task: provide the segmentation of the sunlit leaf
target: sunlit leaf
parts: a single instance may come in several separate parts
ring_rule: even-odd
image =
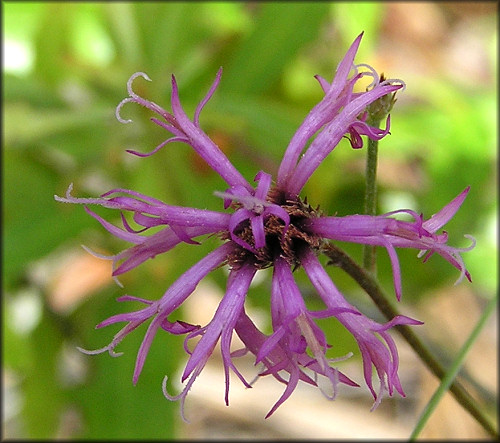
[[[329,7],[328,3],[281,3],[263,3],[257,13],[257,17],[252,32],[248,35],[235,52],[225,71],[225,80],[220,90],[237,91],[242,94],[250,92],[254,94],[269,90],[274,87],[285,65],[296,55],[300,48],[317,37],[321,23],[325,20]],[[278,19],[280,26],[275,27]]]

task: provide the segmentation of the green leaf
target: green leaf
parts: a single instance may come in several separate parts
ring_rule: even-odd
[[[51,85],[55,85],[57,81],[64,76],[68,68],[68,64],[72,59],[71,37],[76,9],[76,5],[61,3],[48,3],[44,11],[35,39],[35,47],[36,47],[34,68],[42,80]],[[58,26],[54,26],[53,17],[58,17]]]
[[[95,108],[91,113],[58,109],[45,110],[43,113],[35,108],[21,104],[6,104],[4,142],[7,145],[25,145],[40,141],[40,140],[53,135],[66,133],[75,129],[81,129],[86,130],[98,124],[102,124],[103,120],[112,116],[112,112],[108,108],[99,110]]]
[[[52,318],[45,313],[40,324],[31,336],[30,345],[32,356],[32,366],[26,371],[23,386],[24,399],[23,416],[27,426],[29,436],[38,439],[50,439],[55,437],[60,421],[60,414],[65,400],[65,396],[58,379],[59,372],[58,363],[58,357],[62,342],[62,336]]]
[[[255,23],[254,29],[240,45],[225,69],[224,83],[220,85],[223,91],[237,91],[242,94],[250,93],[257,95],[272,88],[283,72],[285,65],[308,43],[313,41],[317,37],[321,25],[328,15],[329,3],[283,3],[278,2],[262,4]]]
[[[490,300],[473,330],[458,353],[456,358],[438,387],[422,412],[410,437],[410,441],[414,441],[418,436],[422,430],[444,395],[448,390],[453,381],[457,375],[464,362],[468,352],[471,348],[496,307],[498,299],[498,295]],[[492,424],[489,428],[493,429]]]
[[[131,3],[111,2],[103,5],[103,18],[110,37],[113,42],[118,62],[133,71],[138,69],[136,67],[142,63],[142,55],[139,37],[139,32],[134,11],[134,5]]]
[[[335,18],[335,24],[338,26],[343,38],[343,45],[350,45],[359,33],[364,32],[363,42],[360,47],[356,59],[361,60],[366,54],[370,54],[377,41],[379,34],[379,30],[382,24],[381,16],[383,16],[385,7],[382,3],[374,2],[336,2],[332,4]]]
[[[85,426],[83,432],[79,437],[87,439],[171,439],[175,434],[176,428],[175,423],[180,420],[180,403],[167,400],[162,391],[162,380],[165,375],[176,381],[176,369],[185,354],[182,347],[183,337],[170,335],[160,328],[151,345],[140,377],[136,386],[133,385],[132,379],[137,353],[149,324],[143,324],[131,333],[118,345],[116,352],[124,352],[120,357],[114,358],[106,352],[96,355],[83,355],[88,372],[84,383],[73,389],[71,398],[80,406]],[[128,293],[151,299],[159,298],[166,288],[164,276],[155,276],[146,272],[147,266],[140,269],[136,269],[126,285],[126,291],[113,285],[93,299],[82,305],[72,318],[76,327],[75,344],[87,349],[97,349],[109,343],[115,334],[124,325],[112,325],[106,328],[95,330],[94,325],[111,316],[121,312],[129,312],[144,306],[133,302],[117,303],[115,297]]]
[[[3,285],[7,288],[19,278],[28,263],[42,257],[63,242],[76,235],[83,227],[91,225],[92,221],[89,217],[83,217],[78,208],[73,208],[57,203],[54,199],[56,175],[42,165],[16,152],[9,151],[4,153],[3,164],[4,215],[3,220],[4,233],[2,245],[3,251]]]

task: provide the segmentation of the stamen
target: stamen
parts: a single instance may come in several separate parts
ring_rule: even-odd
[[[265,207],[269,207],[273,205],[273,204],[269,202],[250,195],[236,195],[226,192],[214,191],[214,195],[221,198],[231,200],[242,204],[244,208],[254,212],[259,215],[263,212]]]
[[[135,79],[140,76],[141,77],[148,81],[152,81],[146,73],[142,72],[136,72],[131,76],[127,82],[127,91],[132,98],[136,98],[140,97],[132,90],[132,84]]]
[[[108,345],[104,347],[96,350],[87,350],[83,348],[79,347],[76,347],[79,351],[88,355],[96,355],[108,351],[111,356],[114,357],[118,357],[124,354],[123,353],[123,352],[116,353],[111,346],[112,345]]]
[[[315,356],[316,360],[320,366],[322,371],[326,373],[327,365],[325,355],[325,351],[319,343],[307,319],[302,312],[296,319],[298,326],[314,356]]]
[[[363,63],[355,65],[356,70],[361,67],[367,68],[370,72],[364,72],[360,73],[364,76],[367,75],[373,78],[372,82],[367,86],[367,90],[374,87],[379,84],[380,79],[379,78],[378,74],[375,69],[371,66],[367,64]]]
[[[115,112],[115,115],[117,119],[120,123],[127,124],[132,122],[132,120],[130,119],[124,120],[126,119],[121,118],[120,114],[121,108],[122,108],[124,104],[135,101],[133,98],[129,97],[124,99],[117,105]]]
[[[406,88],[406,84],[403,80],[395,78],[389,78],[391,79],[386,79],[382,82],[379,84],[382,85],[390,84],[391,85],[395,84],[399,84],[403,87],[399,90],[399,92],[403,92]]]

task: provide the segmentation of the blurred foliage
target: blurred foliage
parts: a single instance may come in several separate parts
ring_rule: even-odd
[[[12,401],[7,419],[12,434],[19,437],[140,438],[174,438],[179,406],[164,399],[160,384],[164,374],[173,374],[182,355],[180,341],[162,334],[156,338],[137,388],[131,385],[134,357],[143,334],[139,331],[119,346],[126,356],[115,360],[106,354],[83,359],[86,373],[75,381],[64,383],[64,356],[79,346],[93,350],[106,344],[118,329],[95,332],[94,325],[116,312],[132,309],[114,301],[125,292],[147,298],[159,297],[173,279],[204,254],[212,243],[179,251],[138,268],[124,278],[125,290],[111,284],[77,304],[68,314],[50,307],[51,288],[33,279],[33,265],[82,244],[109,252],[119,251],[124,245],[104,234],[102,228],[79,207],[54,202],[53,194],[62,195],[73,181],[76,196],[94,196],[116,186],[133,189],[174,204],[218,209],[221,203],[210,191],[224,189],[224,182],[183,145],[170,145],[151,158],[141,160],[124,153],[127,148],[149,151],[164,139],[161,131],[149,123],[146,110],[125,106],[122,115],[135,121],[126,127],[115,121],[114,108],[126,95],[126,83],[132,72],[145,71],[153,81],[137,80],[133,88],[169,109],[170,75],[175,73],[186,112],[191,115],[221,65],[224,69],[221,86],[200,117],[204,127],[249,181],[262,168],[275,174],[280,157],[297,126],[322,94],[312,75],[331,77],[342,55],[361,29],[366,31],[357,60],[371,62],[382,38],[385,3],[247,3],[243,2],[49,3],[3,2],[4,56],[3,89],[3,218],[4,364],[10,375],[7,391]],[[477,296],[489,298],[496,289],[496,92],[493,81],[462,83],[443,74],[413,79],[392,112],[392,135],[381,142],[380,163],[394,160],[393,168],[409,168],[422,178],[416,185],[380,180],[380,212],[391,210],[384,202],[411,201],[415,209],[429,217],[470,184],[473,189],[457,216],[447,226],[452,244],[467,246],[463,233],[475,235],[479,245],[464,257],[473,276]],[[343,215],[362,212],[363,186],[362,155],[342,143],[313,176],[305,189],[311,203],[331,214]],[[458,272],[437,256],[424,265],[413,251],[400,251],[405,303],[416,302],[434,289],[452,283]],[[36,307],[33,328],[21,331],[23,315],[13,315],[21,298]],[[378,268],[380,280],[391,294],[392,278],[385,251],[380,251]],[[347,277],[333,271],[340,287],[356,296],[358,291]],[[252,302],[265,305],[261,286],[250,293]],[[73,412],[83,425],[68,430],[65,425]],[[361,247],[344,245],[359,260]],[[492,46],[487,64],[495,70]],[[223,285],[223,276],[216,274],[214,280]]]

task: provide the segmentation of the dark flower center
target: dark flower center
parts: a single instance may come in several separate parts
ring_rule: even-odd
[[[286,200],[283,193],[274,188],[268,193],[267,202],[277,204],[290,215],[290,224],[286,230],[282,219],[272,214],[266,217],[264,221],[265,246],[253,252],[238,245],[233,253],[228,258],[228,263],[231,268],[239,268],[244,262],[253,261],[257,269],[264,269],[272,266],[276,256],[282,256],[291,266],[296,267],[300,265],[299,252],[303,247],[308,246],[316,250],[320,249],[324,242],[320,236],[308,233],[299,227],[301,221],[307,218],[320,216],[319,207],[315,209],[308,204],[306,199]],[[235,233],[240,238],[247,243],[254,246],[254,236],[249,220],[239,226]],[[227,232],[222,235],[223,240],[227,240],[231,237]]]

